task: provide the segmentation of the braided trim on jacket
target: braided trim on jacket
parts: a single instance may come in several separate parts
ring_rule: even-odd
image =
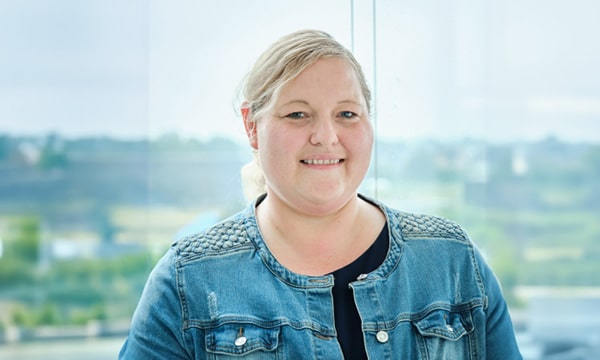
[[[410,239],[425,238],[454,239],[463,242],[468,242],[470,241],[468,236],[464,229],[458,224],[448,219],[436,216],[416,214],[406,213],[399,213],[399,221],[402,232],[403,238],[407,240]]]
[[[173,243],[172,247],[182,256],[222,253],[241,248],[248,247],[251,243],[243,223],[234,219],[230,219],[217,224],[207,230],[207,231],[187,236]]]

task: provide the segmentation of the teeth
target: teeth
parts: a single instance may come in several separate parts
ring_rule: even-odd
[[[306,159],[308,160],[303,160],[302,162],[309,165],[330,165],[337,164],[342,160],[338,159]]]

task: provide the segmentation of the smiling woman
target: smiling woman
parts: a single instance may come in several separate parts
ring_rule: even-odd
[[[133,318],[129,334],[119,358],[227,358],[236,356],[251,359],[368,359],[426,358],[434,354],[453,359],[521,359],[510,317],[496,277],[460,226],[444,218],[400,212],[357,192],[367,172],[373,144],[373,132],[369,115],[370,94],[361,69],[351,53],[326,32],[304,29],[282,37],[263,53],[247,78],[244,101],[241,110],[246,132],[264,175],[265,190],[246,209],[204,231],[178,239],[152,272]]]
[[[304,206],[325,215],[339,210],[356,190],[366,174],[369,164],[373,142],[373,132],[369,118],[367,102],[361,88],[360,81],[352,67],[342,58],[324,57],[306,68],[283,88],[264,115],[257,118],[250,112],[244,119],[252,147],[258,151],[258,158],[267,179],[267,187],[280,201],[293,207],[295,211],[305,212]],[[313,172],[317,169],[330,171]],[[341,116],[348,113],[352,116]]]

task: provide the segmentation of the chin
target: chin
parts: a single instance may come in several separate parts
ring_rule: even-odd
[[[328,192],[320,195],[315,195],[305,198],[310,205],[308,206],[312,208],[314,213],[329,214],[337,211],[344,207],[355,195],[356,193],[354,192],[350,194],[345,193],[341,193],[337,195],[332,196],[332,192]]]

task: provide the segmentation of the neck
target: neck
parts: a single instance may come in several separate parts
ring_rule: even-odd
[[[277,259],[292,271],[309,275],[320,275],[331,272],[349,263],[356,258],[369,247],[376,238],[385,222],[383,214],[375,207],[354,195],[341,207],[335,211],[325,214],[314,215],[302,212],[288,206],[274,196],[269,196],[257,207],[257,219],[266,244]]]
[[[352,224],[356,222],[360,212],[360,200],[356,194],[345,202],[341,207],[326,211],[304,211],[290,206],[276,196],[268,195],[257,209],[257,214],[258,220],[261,226],[267,226],[271,227],[279,233],[284,234],[286,238],[291,238],[296,237],[298,242],[306,242],[311,243],[317,241],[322,238],[323,232],[327,233],[331,231],[340,231],[340,227],[348,228]]]

